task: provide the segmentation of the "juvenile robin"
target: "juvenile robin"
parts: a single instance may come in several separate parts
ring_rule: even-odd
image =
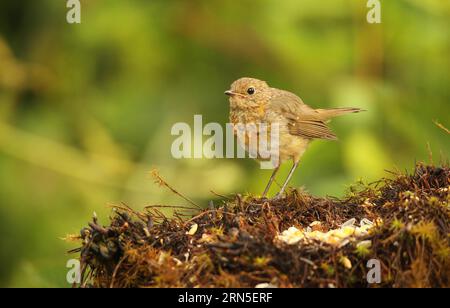
[[[230,110],[230,121],[234,126],[241,125],[258,125],[262,123],[268,126],[276,123],[279,129],[278,144],[279,158],[277,163],[262,196],[266,196],[275,178],[281,163],[287,160],[293,160],[293,165],[280,191],[275,198],[281,197],[299,164],[300,159],[311,141],[315,139],[338,140],[327,124],[332,118],[349,113],[355,113],[363,111],[359,108],[314,109],[307,105],[296,95],[290,92],[270,87],[266,82],[252,78],[241,78],[232,83],[231,88],[224,93],[229,96]],[[250,151],[248,138],[244,138],[245,150]]]

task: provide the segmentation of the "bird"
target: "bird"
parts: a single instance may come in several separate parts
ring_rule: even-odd
[[[337,140],[337,137],[328,126],[329,121],[335,117],[351,113],[357,113],[366,110],[350,107],[326,109],[315,109],[304,103],[300,97],[288,91],[270,87],[267,82],[254,78],[244,77],[232,82],[230,89],[224,92],[229,98],[230,111],[229,119],[236,135],[238,125],[258,125],[263,124],[270,126],[276,123],[278,127],[278,158],[273,167],[273,172],[262,194],[262,198],[266,197],[280,167],[283,162],[292,160],[292,166],[289,173],[280,190],[274,199],[281,198],[298,165],[310,142],[317,139],[332,140]],[[241,141],[246,151],[259,150],[249,148],[251,137],[245,134]],[[258,131],[255,138],[260,138]]]

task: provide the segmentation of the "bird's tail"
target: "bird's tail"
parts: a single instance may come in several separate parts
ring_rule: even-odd
[[[356,113],[360,112],[365,111],[365,110],[358,108],[348,108],[344,107],[345,108],[320,109],[316,109],[316,110],[321,116],[325,120],[326,120],[339,116],[350,113]]]

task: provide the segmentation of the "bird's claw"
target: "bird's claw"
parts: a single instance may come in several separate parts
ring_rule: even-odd
[[[275,197],[270,198],[266,196],[263,196],[259,199],[262,201],[269,201],[267,202],[273,201],[277,201],[281,200],[283,196],[281,195],[283,194],[278,194],[274,196]]]
[[[281,200],[283,196],[283,195],[279,193],[273,197],[272,200],[275,201]]]

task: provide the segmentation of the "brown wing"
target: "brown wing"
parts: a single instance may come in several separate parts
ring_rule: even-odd
[[[272,110],[288,120],[289,133],[293,135],[297,135],[307,139],[320,139],[337,140],[336,136],[326,124],[320,113],[307,105],[297,96],[287,91],[278,90],[278,95],[274,96],[270,101],[270,106]]]

